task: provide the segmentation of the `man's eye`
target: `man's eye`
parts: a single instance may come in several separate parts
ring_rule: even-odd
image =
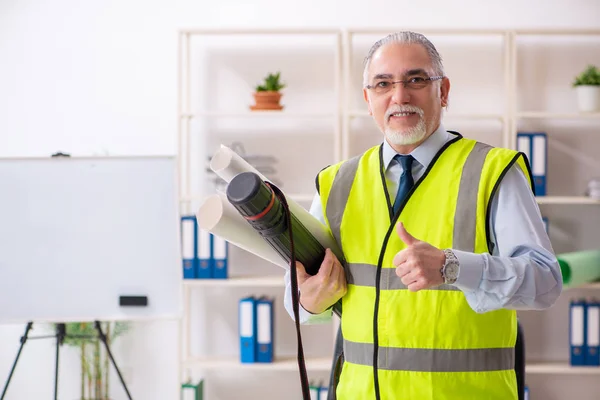
[[[390,84],[390,82],[388,81],[380,81],[376,83],[375,86],[379,88],[385,88],[389,86]]]
[[[424,83],[426,81],[425,78],[421,77],[414,77],[410,79],[410,83]]]

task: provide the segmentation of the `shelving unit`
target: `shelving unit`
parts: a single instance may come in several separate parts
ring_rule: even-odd
[[[206,157],[210,151],[210,143],[203,143],[199,152],[192,144],[200,137],[209,142],[213,133],[220,131],[223,123],[253,127],[267,121],[284,128],[269,137],[279,141],[271,147],[264,139],[268,132],[258,134],[253,130],[241,133],[223,129],[226,137],[243,136],[261,139],[266,151],[278,151],[282,147],[302,147],[305,133],[288,133],[287,129],[310,124],[330,123],[330,128],[322,135],[317,134],[311,139],[331,153],[326,157],[317,155],[316,160],[299,158],[294,162],[317,171],[328,164],[349,158],[380,142],[381,136],[367,112],[362,99],[362,60],[371,44],[388,33],[407,28],[393,27],[319,30],[300,29],[266,30],[184,30],[180,31],[179,70],[179,143],[182,213],[194,212],[206,194],[193,184],[201,179],[193,173],[206,167],[197,161]],[[564,46],[564,38],[571,36],[600,39],[600,31],[584,30],[495,30],[412,29],[428,36],[442,54],[446,71],[452,82],[449,110],[444,115],[444,127],[494,145],[516,148],[516,135],[522,126],[540,126],[548,132],[549,141],[558,138],[567,141],[574,137],[573,127],[568,133],[552,131],[555,125],[579,123],[599,129],[600,113],[579,113],[573,104],[562,105],[567,96],[576,97],[568,92],[571,77],[585,66],[568,56],[560,57],[561,73],[549,72],[545,68],[555,68],[554,64],[527,65],[535,56],[520,53],[523,39],[538,36],[551,41],[547,46],[534,47],[537,52],[552,49],[554,37]],[[269,38],[323,35],[332,37],[331,91],[333,95],[325,107],[299,107],[320,104],[320,98],[302,93],[287,94],[283,97],[298,102],[283,111],[249,112],[247,105],[229,107],[229,102],[216,102],[203,107],[193,106],[194,93],[214,91],[197,84],[193,87],[191,77],[200,67],[194,64],[193,50],[190,45],[192,38],[205,38],[212,35],[225,35],[228,39],[226,48],[231,49],[238,38],[263,36]],[[192,368],[213,371],[297,372],[295,357],[280,357],[270,365],[243,365],[232,355],[199,357],[189,354],[193,294],[209,291],[230,292],[236,300],[240,292],[255,290],[274,290],[283,294],[284,284],[282,270],[266,270],[258,277],[239,273],[226,280],[183,282],[186,308],[182,324],[181,379],[185,377],[185,369]],[[576,179],[569,178],[567,190],[558,191],[553,186],[550,195],[536,198],[543,211],[562,212],[569,206],[569,219],[600,211],[600,201],[583,196]],[[586,377],[585,385],[598,385],[589,377],[600,373],[600,368],[571,367],[567,362],[558,362],[540,353],[535,362],[527,360],[526,375],[535,379],[534,386],[579,376]],[[309,206],[314,196],[314,175],[299,167],[302,171],[288,170],[290,183],[297,186],[281,188],[294,200]],[[558,240],[557,253],[569,250],[572,225],[551,222],[550,237]],[[328,374],[331,364],[330,353],[306,358],[309,372]],[[289,49],[278,48],[270,55],[256,54],[266,71],[273,66],[273,57],[290,55]],[[600,295],[600,282],[566,290],[561,297],[567,297],[582,290],[591,295]],[[226,79],[233,79],[231,91],[237,93],[251,92],[242,84],[252,84],[247,73],[241,80],[227,74]],[[323,85],[327,81],[310,74],[299,80],[304,65],[296,71],[298,79],[290,88],[312,84],[316,78]],[[551,308],[541,314],[564,320],[568,317]],[[542,81],[560,75],[569,77],[554,86]],[[257,66],[240,63],[237,71],[256,70]],[[595,63],[600,65],[600,50],[594,57]],[[224,55],[217,51],[217,58],[223,62]],[[306,150],[298,148],[291,156]],[[334,335],[338,325],[334,322],[332,328]],[[194,129],[194,124],[201,125],[203,129]],[[324,54],[322,45],[316,51]],[[590,232],[582,238],[589,241]],[[220,66],[213,66],[212,73]]]
[[[556,193],[560,183],[562,193],[583,193],[586,179],[579,178],[577,173],[563,177],[560,181],[552,179],[555,166],[559,165],[576,170],[581,162],[571,154],[595,145],[577,140],[577,134],[582,131],[582,127],[597,127],[589,130],[586,139],[594,141],[599,125],[600,113],[582,113],[577,111],[575,96],[570,86],[572,78],[585,67],[585,62],[600,64],[600,31],[516,30],[511,33],[511,109],[511,136],[509,141],[515,149],[517,131],[546,131],[548,136],[548,186],[550,194]],[[560,399],[573,398],[592,399],[600,388],[595,376],[600,375],[600,367],[574,367],[569,364],[568,331],[568,300],[574,296],[597,296],[600,292],[600,283],[593,283],[564,290],[556,306],[540,313],[531,312],[519,313],[519,317],[524,325],[526,351],[530,342],[526,368],[526,383],[530,386],[531,398],[551,398]],[[571,239],[573,227],[562,227],[574,224],[578,220],[580,230],[588,216],[600,213],[600,201],[584,196],[551,195],[536,198],[544,215],[550,218],[550,236],[556,253],[593,248],[593,241],[586,240],[590,234],[594,235],[593,228],[576,243]],[[579,40],[565,41],[571,37],[593,39],[595,44],[586,43],[587,52],[579,48],[579,54],[574,53],[579,45]],[[573,150],[569,152],[561,151],[559,145]],[[541,96],[533,96],[536,86]],[[562,217],[567,212],[569,223]],[[564,390],[565,386],[572,386],[573,390]],[[569,383],[576,379],[577,385]],[[565,361],[554,361],[559,358]],[[600,145],[596,138],[596,146]]]
[[[193,214],[206,196],[213,193],[209,185],[205,185],[207,160],[219,144],[229,145],[228,140],[243,142],[246,151],[279,156],[277,178],[283,182],[282,190],[293,200],[308,207],[314,198],[314,177],[321,167],[341,160],[341,109],[339,105],[341,81],[341,34],[339,30],[301,29],[253,30],[209,30],[188,29],[179,31],[179,84],[178,131],[181,188],[180,197],[182,214]],[[206,389],[212,391],[211,398],[231,386],[231,373],[288,372],[277,379],[287,380],[289,388],[298,382],[297,361],[291,354],[295,354],[295,334],[291,330],[293,323],[283,310],[284,270],[264,263],[244,269],[250,255],[230,245],[229,279],[183,280],[184,317],[181,323],[180,356],[180,381],[185,381],[189,375],[206,376]],[[282,294],[275,301],[275,346],[273,363],[242,364],[239,359],[239,340],[237,328],[237,301],[249,294],[260,292]],[[325,377],[331,368],[331,358],[336,326],[328,325],[314,329],[303,329],[303,339],[310,348],[305,351],[306,366],[310,376]],[[283,90],[283,111],[249,111],[254,85],[267,74],[280,69],[283,82],[289,85]],[[307,134],[317,138],[323,150],[309,155],[323,165],[300,169],[296,166],[303,158],[303,147],[308,145]],[[295,101],[299,97],[313,95],[311,89],[332,99],[324,108],[315,102]],[[208,315],[208,309],[215,307],[215,318],[225,321],[224,332],[209,334],[214,327]],[[330,342],[320,346],[329,349],[318,356],[310,351],[316,338]],[[215,374],[227,372],[230,379],[221,383]],[[200,315],[206,313],[205,324],[193,325]],[[211,45],[211,39],[221,43],[227,51]],[[201,98],[200,92],[215,94],[214,98]],[[231,80],[231,85],[218,86],[222,80]],[[290,334],[277,338],[282,329]],[[288,169],[280,167],[283,162],[288,162]],[[254,398],[251,393],[245,393],[246,398]],[[267,394],[262,387],[261,399]],[[202,347],[205,339],[211,343]]]

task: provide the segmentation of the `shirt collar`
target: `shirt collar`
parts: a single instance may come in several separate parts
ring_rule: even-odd
[[[437,130],[432,133],[427,139],[410,153],[420,165],[421,164],[426,170],[437,153],[449,139],[449,134],[441,123]],[[383,142],[383,164],[386,170],[389,168],[391,162],[396,154],[398,154],[385,139]]]

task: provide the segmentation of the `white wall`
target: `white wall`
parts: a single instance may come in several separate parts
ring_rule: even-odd
[[[600,3],[596,0],[547,0],[463,1],[396,2],[380,0],[361,1],[289,0],[221,1],[213,3],[186,0],[164,1],[0,0],[0,156],[45,156],[60,150],[74,154],[171,154],[176,151],[177,61],[177,28],[188,27],[328,27],[389,26],[419,28],[527,28],[531,27],[600,28]],[[158,400],[175,399],[173,389],[177,381],[177,324],[173,322],[137,323],[134,332],[114,348],[129,380],[136,399]],[[6,400],[15,400],[51,397],[53,375],[53,351],[51,343],[37,342],[28,343]],[[22,326],[2,326],[0,330],[0,384],[4,382],[17,349]],[[61,374],[61,399],[74,399],[77,395],[77,359],[65,349]],[[117,382],[113,380],[113,399],[125,398]]]

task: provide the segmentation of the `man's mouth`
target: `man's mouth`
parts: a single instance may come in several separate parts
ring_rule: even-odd
[[[393,118],[391,117],[398,118],[403,118],[411,116],[417,114],[416,112],[400,112],[396,113],[391,113],[389,119]]]

